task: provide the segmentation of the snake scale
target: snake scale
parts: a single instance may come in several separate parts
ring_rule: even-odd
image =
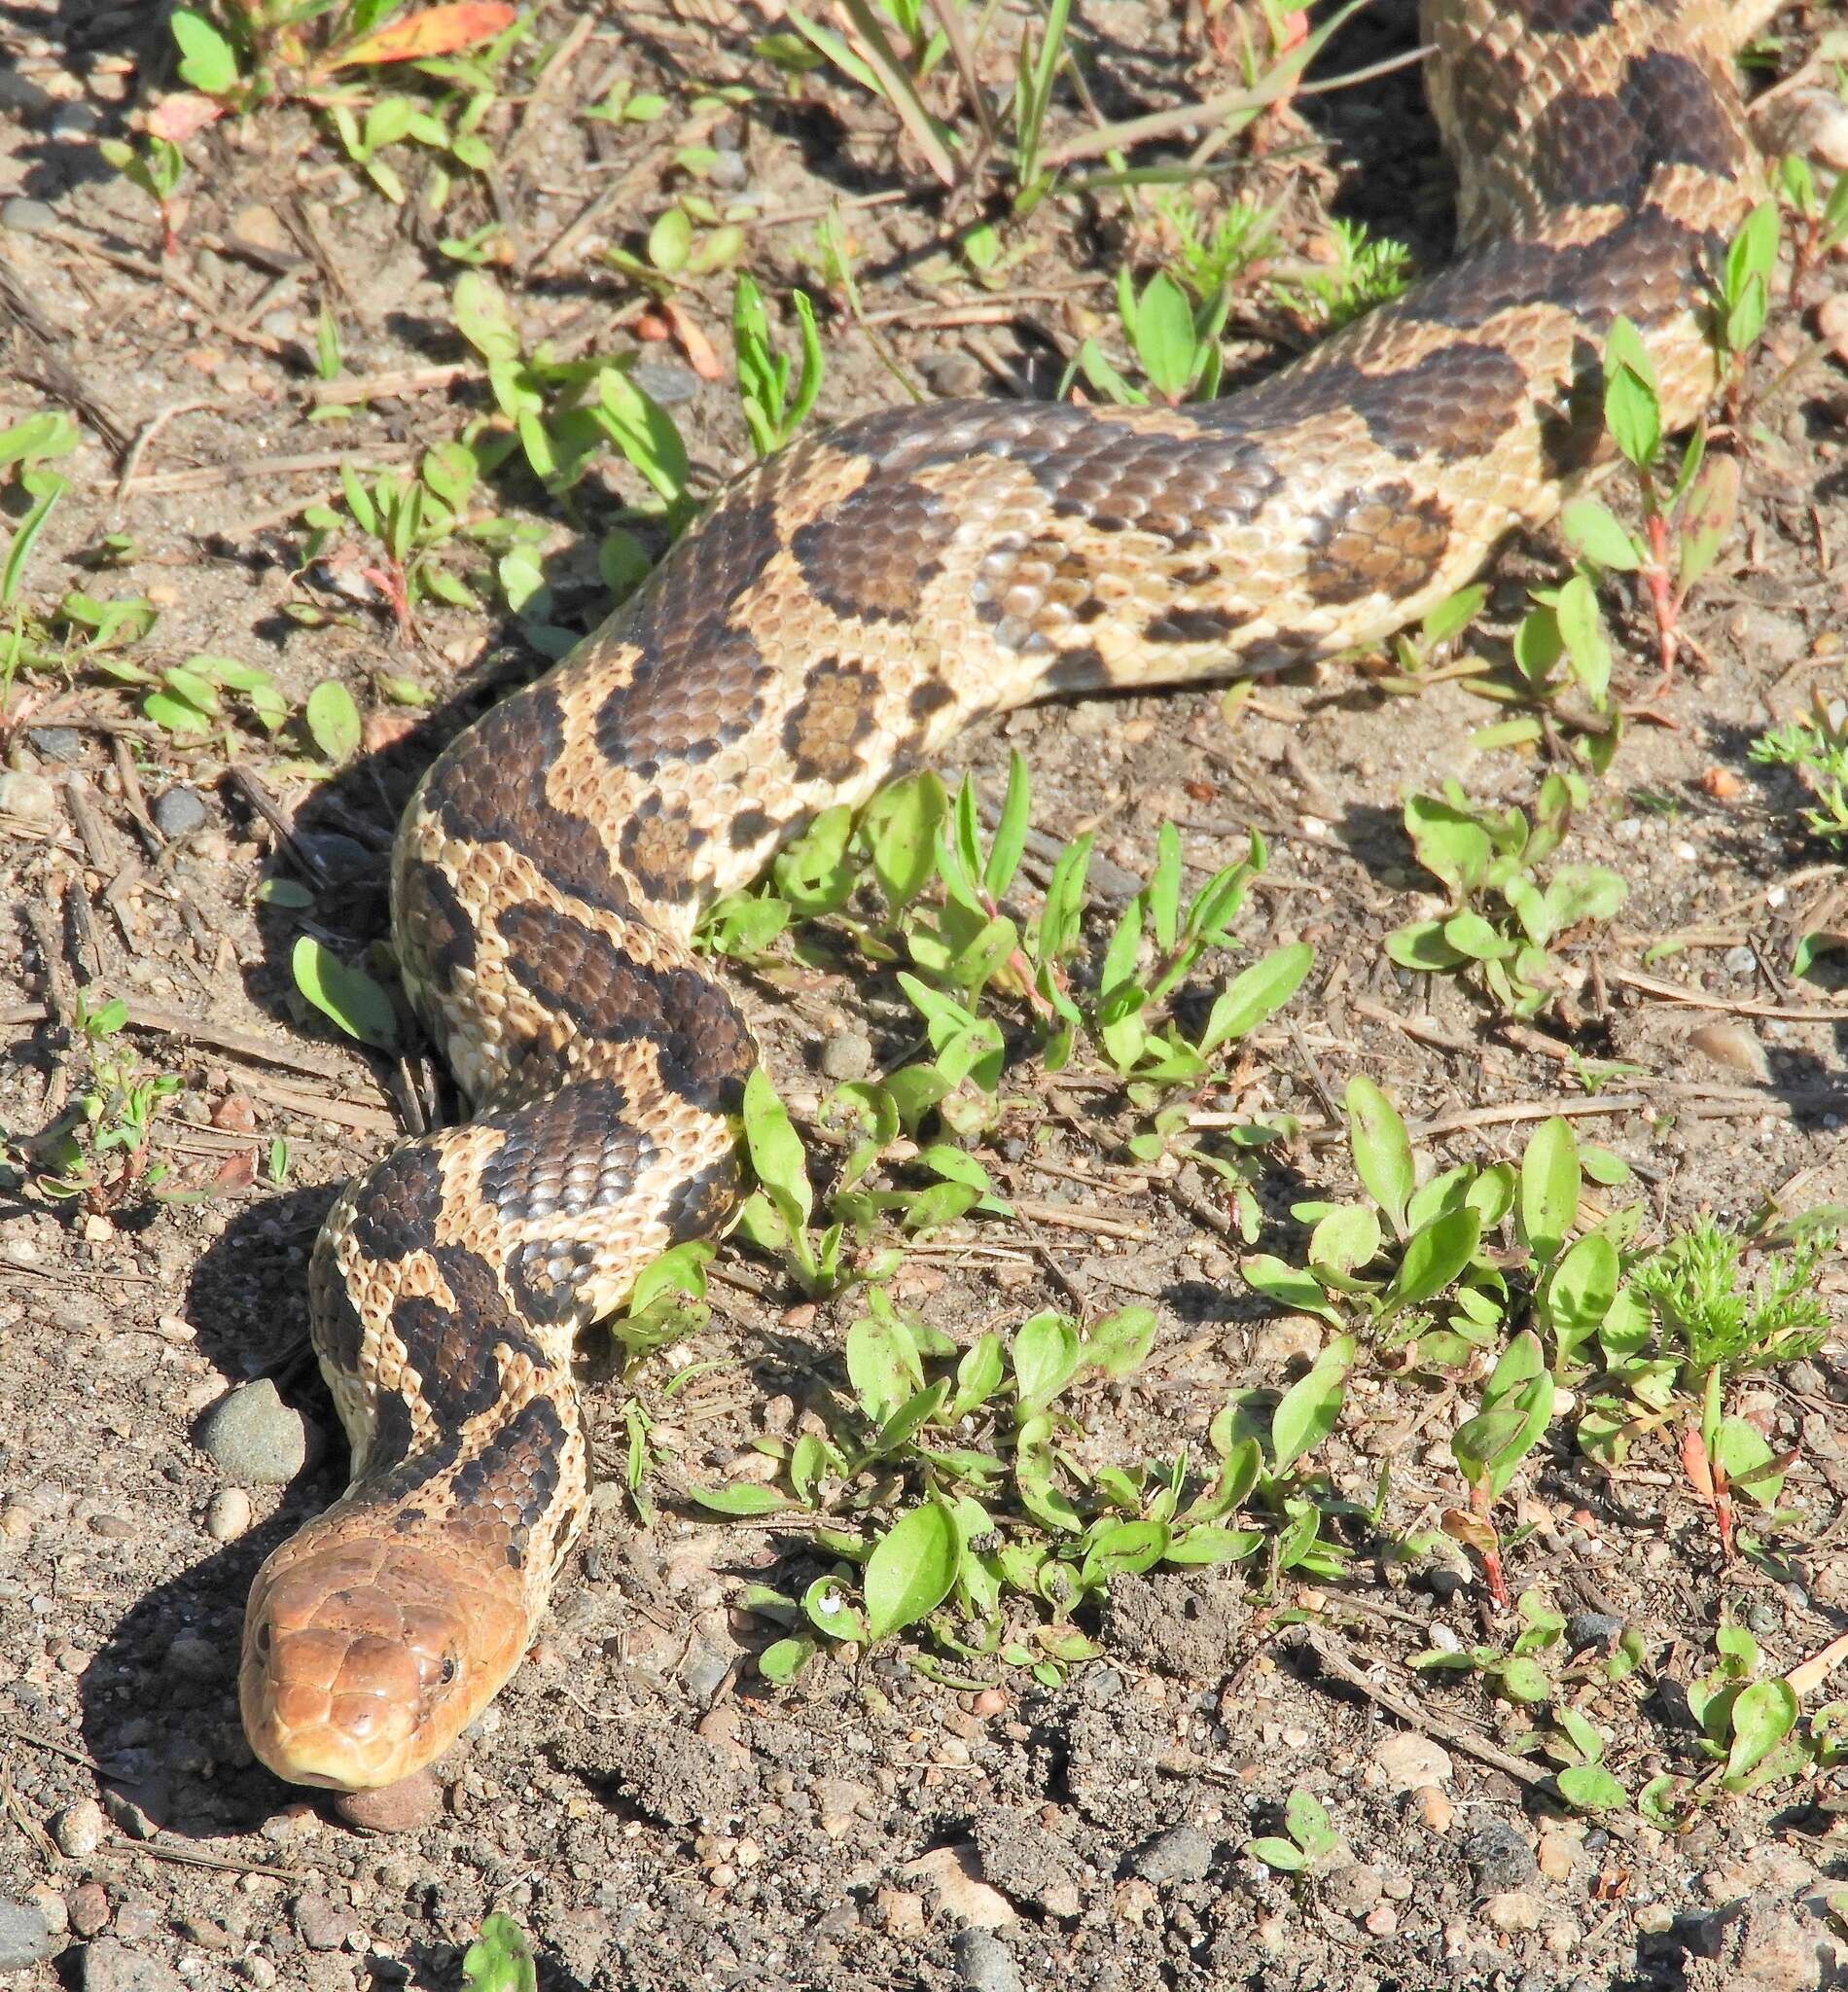
[[[479,1714],[519,1663],[587,1512],[588,1446],[570,1365],[575,1334],[622,1304],[638,1269],[674,1241],[722,1229],[741,1194],[736,1114],[757,1051],[734,1005],[689,944],[698,908],[758,873],[778,844],[827,805],[863,802],[897,765],[928,759],[970,721],[1046,694],[1224,678],[1372,642],[1412,622],[1470,578],[1506,532],[1546,520],[1601,459],[1599,346],[1618,313],[1643,330],[1670,420],[1690,420],[1717,381],[1704,317],[1727,238],[1762,187],[1729,63],[1742,22],[1716,0],[1423,0],[1431,98],[1459,177],[1460,250],[1451,265],[1252,390],[1180,409],[948,403],[878,413],[795,445],[732,482],[630,601],[546,677],[491,709],[430,766],[400,826],[392,869],[394,931],[408,991],[472,1105],[472,1119],[394,1147],[338,1197],[311,1261],[312,1336],[353,1450],[349,1491],[265,1563],[248,1601],[239,1690],[254,1751],[284,1779],[353,1790],[391,1782],[431,1761]]]

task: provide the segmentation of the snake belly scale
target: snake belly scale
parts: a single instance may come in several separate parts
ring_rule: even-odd
[[[621,1305],[637,1271],[671,1242],[722,1229],[740,1196],[735,1116],[757,1052],[733,1004],[689,944],[699,907],[757,873],[779,843],[825,806],[864,801],[897,765],[929,758],[971,719],[1050,694],[1226,677],[1379,640],[1462,586],[1510,528],[1546,520],[1600,462],[1598,349],[1619,313],[1643,331],[1671,421],[1691,419],[1717,380],[1702,318],[1727,237],[1762,188],[1728,63],[1741,22],[1711,0],[1425,0],[1431,96],[1459,175],[1460,252],[1447,267],[1253,390],[1178,409],[950,403],[876,414],[793,447],[733,482],[624,607],[548,676],[491,710],[433,764],[407,811],[393,856],[394,931],[408,989],[474,1109],[473,1119],[395,1147],[339,1196],[311,1267],[313,1339],[353,1449],[349,1491],[265,1563],[247,1608],[239,1692],[256,1754],[285,1779],[349,1789],[391,1783],[439,1756],[517,1666],[587,1512],[588,1449],[569,1362],[576,1333]]]

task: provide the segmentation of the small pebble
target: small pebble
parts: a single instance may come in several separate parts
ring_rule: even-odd
[[[1448,1832],[1454,1817],[1454,1806],[1439,1786],[1429,1785],[1420,1788],[1412,1795],[1421,1822],[1433,1832],[1442,1834]]]
[[[51,138],[63,141],[85,140],[94,136],[102,124],[102,113],[94,104],[80,100],[61,105],[49,122],[47,128]]]
[[[1129,1857],[1128,1866],[1131,1874],[1155,1885],[1203,1880],[1210,1873],[1213,1862],[1213,1843],[1196,1828],[1184,1824],[1170,1829],[1143,1842]]]
[[[708,177],[712,185],[723,191],[735,192],[745,187],[749,179],[748,163],[739,152],[729,149],[721,149],[716,152],[708,170]]]
[[[437,1818],[442,1806],[442,1789],[432,1771],[425,1769],[386,1787],[344,1794],[335,1801],[334,1811],[349,1824],[377,1833],[400,1833],[419,1831]]]
[[[688,1693],[693,1699],[703,1702],[716,1693],[729,1670],[730,1662],[726,1655],[702,1647],[695,1651],[687,1663],[682,1678]]]
[[[0,770],[0,815],[11,816],[24,823],[48,825],[55,820],[57,813],[56,797],[52,783],[44,776],[28,770]]]
[[[55,226],[58,219],[54,210],[48,202],[28,196],[16,196],[0,203],[0,229],[16,234],[28,235],[42,232]]]
[[[1744,1617],[1748,1627],[1755,1635],[1767,1636],[1776,1634],[1782,1627],[1782,1617],[1775,1605],[1766,1600],[1758,1600],[1747,1606]]]
[[[959,1933],[955,1945],[955,1965],[958,1981],[972,1992],[1023,1992],[1023,1981],[1018,1965],[1005,1943],[986,1930],[971,1929]]]
[[[285,1485],[303,1470],[307,1460],[307,1428],[300,1413],[283,1404],[273,1380],[265,1378],[233,1390],[207,1413],[198,1432],[198,1445],[232,1481],[253,1485]]]
[[[1639,1906],[1635,1913],[1636,1926],[1641,1933],[1648,1935],[1662,1935],[1672,1928],[1674,1921],[1673,1912],[1665,1903],[1649,1903]]]
[[[1389,1733],[1380,1739],[1373,1752],[1373,1761],[1385,1777],[1388,1789],[1395,1794],[1417,1792],[1420,1788],[1440,1786],[1452,1778],[1454,1766],[1448,1754],[1433,1740],[1409,1731]]]
[[[68,1858],[80,1860],[93,1854],[101,1842],[105,1830],[105,1818],[101,1807],[94,1798],[83,1798],[60,1810],[53,1819],[51,1831],[59,1851]]]
[[[1575,1613],[1568,1619],[1566,1636],[1574,1653],[1613,1642],[1621,1635],[1624,1622],[1619,1615],[1586,1610]]]
[[[183,1680],[200,1682],[217,1680],[226,1670],[228,1662],[218,1644],[195,1634],[180,1634],[169,1643],[165,1657],[168,1670]]]
[[[1536,1847],[1536,1860],[1540,1872],[1549,1880],[1564,1881],[1571,1879],[1576,1864],[1577,1850],[1573,1841],[1562,1833],[1545,1831],[1541,1834]]]
[[[646,359],[635,363],[629,370],[630,376],[636,385],[661,408],[668,408],[689,403],[699,393],[700,383],[697,376],[688,369],[672,361]]]
[[[236,1540],[250,1528],[253,1517],[253,1507],[249,1496],[241,1487],[228,1486],[217,1490],[208,1505],[205,1517],[205,1530],[214,1541],[227,1542]]]
[[[1520,1832],[1504,1820],[1492,1816],[1477,1820],[1467,1828],[1462,1842],[1463,1851],[1474,1871],[1479,1888],[1487,1895],[1518,1889],[1533,1878],[1538,1869],[1534,1852]]]
[[[88,1939],[96,1935],[106,1927],[110,1913],[109,1898],[101,1883],[90,1881],[83,1884],[73,1891],[67,1903],[69,1927],[79,1938]]]
[[[1539,1928],[1544,1906],[1536,1896],[1524,1890],[1510,1890],[1491,1895],[1482,1905],[1483,1916],[1498,1930],[1510,1933],[1531,1931]]]
[[[81,760],[83,753],[83,734],[75,728],[53,726],[30,729],[27,737],[35,751],[50,761],[68,764]]]
[[[162,793],[152,804],[151,813],[155,826],[165,837],[176,838],[187,836],[202,828],[209,818],[204,800],[189,785],[176,785]]]
[[[845,1030],[832,1035],[823,1042],[819,1057],[819,1069],[824,1076],[836,1082],[850,1082],[864,1079],[873,1068],[873,1050],[871,1041],[864,1033],[854,1030]]]
[[[1324,1897],[1333,1909],[1358,1920],[1368,1916],[1379,1903],[1383,1895],[1383,1877],[1378,1867],[1356,1864],[1335,1870],[1327,1877],[1324,1886]]]
[[[968,397],[979,393],[985,378],[981,366],[969,354],[958,352],[944,352],[928,356],[921,361],[920,370],[933,392],[944,398]]]
[[[310,1892],[298,1897],[293,1906],[293,1917],[298,1935],[308,1950],[329,1951],[339,1948],[352,1925],[350,1911],[337,1905],[326,1896],[317,1892]]]
[[[1395,1935],[1398,1929],[1398,1914],[1390,1904],[1381,1903],[1364,1919],[1364,1928],[1371,1935],[1378,1938],[1386,1938]]]
[[[0,1896],[0,1973],[20,1970],[48,1956],[53,1947],[53,1936],[44,1913],[37,1906]]]

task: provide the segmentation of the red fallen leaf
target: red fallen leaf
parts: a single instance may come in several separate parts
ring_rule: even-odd
[[[210,1117],[212,1125],[221,1129],[240,1133],[255,1133],[257,1126],[255,1108],[248,1096],[235,1092],[229,1094],[214,1107]]]
[[[348,66],[417,60],[453,53],[497,35],[515,19],[517,8],[501,0],[461,0],[425,9],[334,52],[322,66],[329,71]]]
[[[225,1157],[212,1173],[211,1181],[219,1188],[230,1190],[246,1188],[254,1184],[256,1176],[256,1160],[253,1152],[241,1151]]]
[[[178,146],[224,116],[225,105],[201,92],[180,92],[163,97],[147,115],[146,124],[151,133]]]
[[[1215,801],[1218,798],[1218,791],[1214,785],[1204,780],[1191,779],[1184,783],[1185,790],[1191,799],[1203,804]]]
[[[664,301],[661,309],[692,369],[702,380],[715,381],[725,378],[725,369],[709,339],[695,321],[673,301]]]
[[[1710,1503],[1716,1499],[1716,1486],[1709,1455],[1698,1427],[1691,1424],[1685,1428],[1680,1448],[1681,1464],[1690,1484],[1700,1498]]]
[[[664,342],[673,337],[672,329],[666,318],[654,308],[650,307],[642,311],[635,321],[632,329],[636,338],[647,342]]]

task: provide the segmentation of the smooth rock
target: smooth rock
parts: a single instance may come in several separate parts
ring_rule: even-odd
[[[708,177],[712,185],[726,192],[735,192],[745,187],[749,179],[749,166],[743,156],[735,150],[718,149],[708,169]]]
[[[335,1802],[335,1813],[351,1825],[378,1833],[399,1833],[415,1832],[430,1824],[441,1812],[443,1790],[433,1772],[426,1768],[384,1788],[342,1794]]]
[[[195,1634],[179,1634],[170,1642],[165,1656],[167,1670],[182,1680],[193,1682],[215,1681],[231,1669],[233,1660],[215,1642]]]
[[[943,352],[924,357],[920,364],[920,371],[934,393],[946,398],[967,397],[980,393],[985,377],[980,364],[968,354],[960,352]]]
[[[215,1541],[228,1542],[235,1540],[250,1528],[253,1517],[253,1507],[249,1496],[241,1487],[228,1486],[217,1490],[207,1507],[204,1525],[208,1535]]]
[[[50,120],[47,128],[50,136],[59,141],[86,140],[93,137],[101,127],[103,115],[96,105],[82,100],[62,104]]]
[[[1155,1885],[1204,1880],[1212,1870],[1214,1850],[1212,1841],[1196,1828],[1184,1824],[1164,1831],[1142,1843],[1129,1857],[1128,1869],[1135,1876]]]
[[[78,729],[57,726],[29,729],[27,739],[36,752],[51,761],[67,764],[78,762],[83,758],[83,735]]]
[[[331,1951],[340,1947],[353,1924],[352,1912],[336,1904],[326,1896],[317,1892],[307,1892],[296,1899],[292,1912],[296,1930],[303,1944],[310,1950]]]
[[[826,1077],[836,1082],[850,1082],[864,1079],[873,1069],[873,1050],[871,1041],[864,1033],[854,1030],[845,1030],[832,1035],[822,1044],[818,1061],[820,1072]]]
[[[1023,1992],[1023,1981],[1018,1964],[1004,1943],[985,1929],[969,1929],[960,1933],[955,1943],[955,1966],[958,1981],[972,1992]]]
[[[1615,1642],[1623,1631],[1624,1621],[1619,1615],[1586,1610],[1572,1614],[1567,1620],[1567,1637],[1572,1651],[1576,1652]]]
[[[28,235],[42,232],[57,225],[58,218],[53,208],[45,201],[25,196],[17,196],[0,202],[0,229],[16,234]]]
[[[663,408],[686,404],[693,399],[700,390],[699,378],[690,370],[671,361],[647,359],[638,362],[629,369],[630,377],[651,399]]]
[[[53,1816],[51,1826],[52,1835],[60,1852],[69,1859],[82,1860],[94,1853],[102,1841],[106,1825],[103,1809],[94,1798],[85,1798],[66,1806]]]
[[[1433,1740],[1414,1732],[1404,1731],[1385,1734],[1374,1748],[1373,1760],[1392,1793],[1401,1795],[1431,1786],[1439,1786],[1451,1780],[1455,1769],[1448,1754]]]
[[[1323,1894],[1331,1907],[1357,1920],[1364,1918],[1378,1905],[1384,1893],[1383,1877],[1378,1867],[1356,1864],[1333,1870],[1323,1882]]]
[[[53,1934],[44,1913],[37,1906],[7,1897],[0,1897],[0,1973],[20,1970],[49,1956],[53,1946]]]
[[[1006,1897],[978,1876],[973,1848],[966,1846],[940,1847],[906,1865],[901,1872],[906,1881],[926,1882],[936,1891],[943,1912],[974,1928],[988,1929],[1003,1927],[1018,1920],[1014,1909]]]
[[[8,769],[0,772],[0,813],[29,824],[48,825],[55,821],[57,814],[56,795],[52,782],[42,775],[28,770]]]
[[[1462,1849],[1474,1871],[1479,1889],[1485,1894],[1496,1894],[1518,1889],[1533,1879],[1538,1869],[1534,1852],[1525,1839],[1510,1823],[1491,1815],[1473,1822],[1463,1834]]]
[[[253,1485],[286,1485],[305,1468],[308,1455],[308,1428],[299,1412],[284,1405],[272,1379],[265,1378],[233,1390],[207,1413],[198,1431],[198,1445],[232,1481]]]
[[[82,1984],[85,1992],[185,1992],[184,1981],[165,1964],[134,1950],[114,1936],[103,1936],[87,1944],[84,1952]]]
[[[209,818],[205,802],[195,789],[184,784],[167,789],[152,803],[151,816],[156,827],[165,837],[176,838],[187,836],[202,828]]]

